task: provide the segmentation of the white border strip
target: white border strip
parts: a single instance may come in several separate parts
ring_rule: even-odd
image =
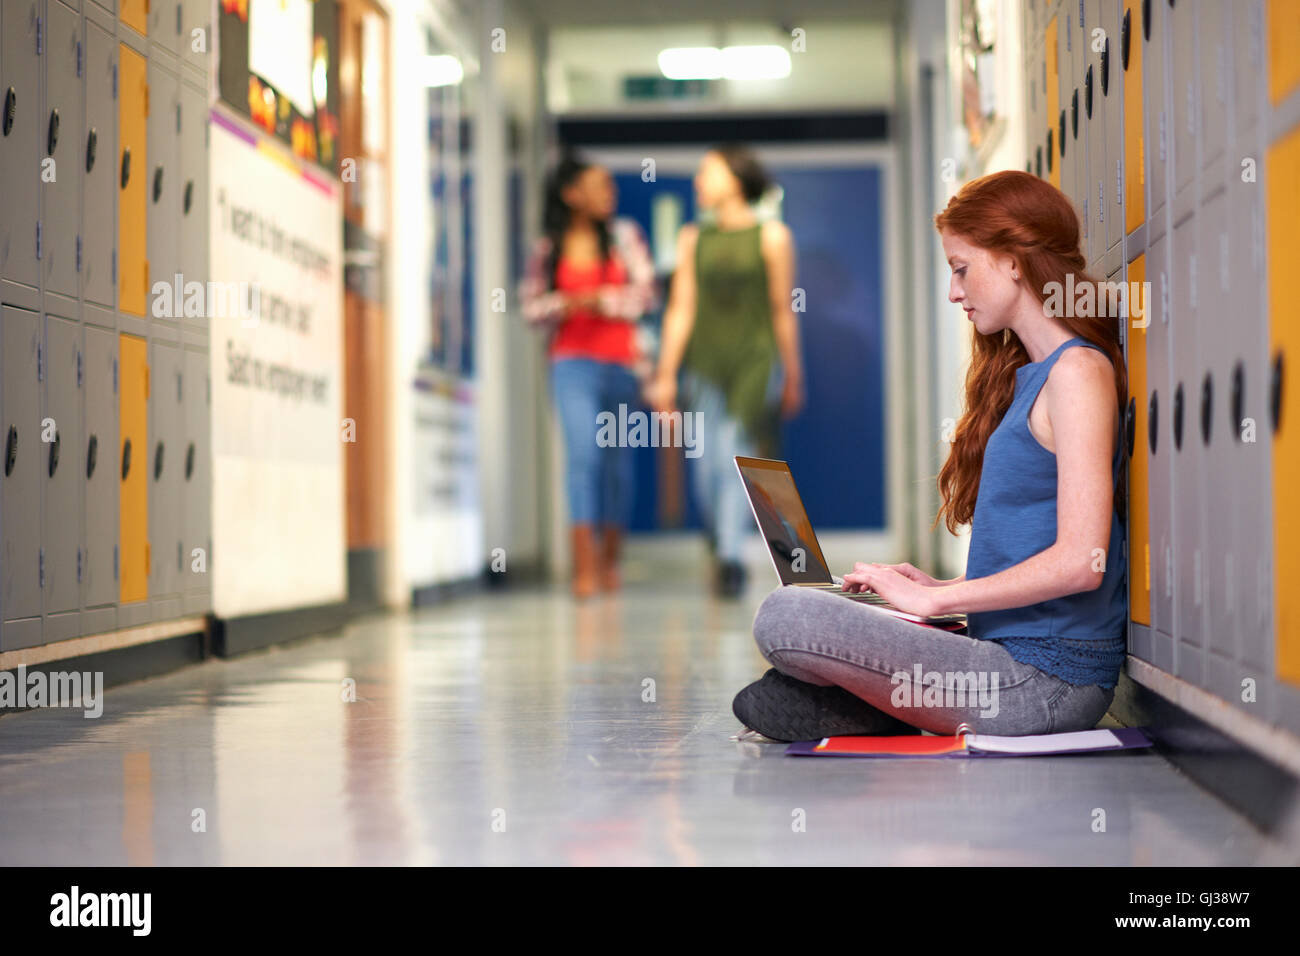
[[[0,670],[4,670],[79,657],[155,642],[182,635],[208,632],[209,624],[206,616],[194,616],[93,635],[85,636],[32,647],[0,652]]]
[[[1300,777],[1300,739],[1283,728],[1273,726],[1245,713],[1219,698],[1144,661],[1130,655],[1127,662],[1127,675],[1137,683],[1149,689],[1294,774]]]

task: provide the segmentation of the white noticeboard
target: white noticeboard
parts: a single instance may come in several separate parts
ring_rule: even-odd
[[[209,289],[226,289],[225,302],[242,302],[246,307],[209,315],[213,467],[213,602],[216,615],[228,617],[341,601],[346,597],[346,539],[342,413],[342,202],[337,186],[317,172],[306,176],[282,154],[264,152],[257,139],[214,112],[210,147],[211,255]]]

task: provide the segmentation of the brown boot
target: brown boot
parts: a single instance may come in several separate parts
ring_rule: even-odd
[[[572,532],[572,548],[573,570],[572,590],[575,597],[586,598],[596,593],[598,585],[598,554],[593,526],[588,524],[574,525]]]
[[[605,525],[602,530],[601,551],[601,561],[599,575],[601,588],[608,591],[617,590],[621,584],[618,565],[620,556],[621,530],[617,525]]]

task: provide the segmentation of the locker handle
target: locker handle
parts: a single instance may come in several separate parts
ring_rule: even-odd
[[[129,437],[124,440],[122,456],[121,473],[121,477],[124,482],[127,478],[130,470],[132,443]]]
[[[193,180],[188,180],[185,186],[183,196],[183,215],[188,215],[191,209],[193,189]]]
[[[59,134],[60,120],[60,115],[57,107],[51,110],[48,126],[47,135],[47,155],[53,156],[57,146]]]
[[[7,137],[10,133],[13,127],[16,116],[16,91],[11,85],[7,90],[5,95],[3,121],[3,135]]]
[[[161,440],[156,443],[153,471],[155,482],[159,481],[163,470],[164,454],[164,444]]]
[[[184,476],[187,483],[191,479],[193,472],[195,456],[195,444],[191,441],[187,447]]]
[[[1035,166],[1035,174],[1040,178],[1042,177],[1043,169],[1043,150],[1041,146],[1036,147]]]
[[[1125,426],[1127,445],[1127,453],[1130,458],[1133,456],[1135,448],[1136,428],[1136,402],[1135,397],[1130,397],[1126,412]]]
[[[1101,89],[1104,97],[1108,96],[1109,76],[1109,35],[1104,40],[1103,47],[1100,57],[1100,79]]]
[[[1182,383],[1180,382],[1175,390],[1173,412],[1173,432],[1176,451],[1181,449],[1182,425],[1184,401],[1184,392]]]
[[[1200,421],[1203,444],[1207,446],[1210,445],[1212,425],[1213,392],[1212,375],[1208,371],[1203,380],[1201,392],[1201,398]]]
[[[1072,91],[1071,112],[1072,138],[1077,140],[1078,134],[1078,116],[1079,96],[1078,89],[1076,88]]]
[[[1053,156],[1054,152],[1053,145],[1053,130],[1049,128],[1047,135],[1046,151],[1047,165],[1049,176],[1053,168]]]
[[[1279,351],[1275,356],[1271,371],[1270,388],[1270,412],[1272,428],[1275,435],[1280,430],[1281,422],[1282,397],[1284,373],[1283,353]]]
[[[1149,42],[1151,37],[1151,0],[1142,0],[1143,33],[1145,41]],[[1173,5],[1171,0],[1170,6]]]
[[[1241,439],[1241,423],[1244,417],[1244,365],[1239,361],[1234,368],[1230,401],[1231,411],[1231,433],[1239,443]]]
[[[160,165],[155,168],[153,180],[152,195],[154,204],[158,203],[162,192],[163,176],[163,167]]]
[[[1058,145],[1060,156],[1064,158],[1066,145],[1066,111],[1061,108],[1058,121]]]
[[[123,190],[127,187],[130,178],[131,148],[128,146],[123,149],[121,164],[120,185]]]
[[[1085,76],[1084,90],[1085,110],[1086,118],[1091,120],[1093,112],[1093,69],[1091,63],[1087,69]]]
[[[1148,410],[1148,438],[1149,450],[1153,456],[1157,450],[1158,416],[1158,393],[1154,391],[1150,395]]]
[[[87,480],[91,479],[94,473],[97,461],[97,436],[92,434],[89,439],[87,453],[87,469],[86,474]]]
[[[1123,17],[1121,29],[1121,63],[1123,71],[1127,72],[1130,60],[1130,17],[1131,11],[1126,9]],[[1144,5],[1148,1],[1144,0]]]
[[[11,425],[8,430],[6,442],[4,474],[7,477],[11,475],[16,462],[16,458],[18,437],[16,426]]]
[[[86,173],[92,172],[95,162],[97,147],[97,128],[91,127],[87,135],[86,158]]]
[[[53,439],[50,443],[50,447],[48,459],[48,474],[50,478],[54,478],[59,462],[59,453],[61,441],[61,437],[56,426]]]

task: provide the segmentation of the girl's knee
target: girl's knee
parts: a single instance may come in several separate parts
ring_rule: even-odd
[[[795,587],[782,586],[775,589],[761,603],[755,615],[753,633],[760,651],[769,661],[772,648],[777,647],[797,629],[801,621],[806,619],[806,609],[802,607],[811,595]]]

